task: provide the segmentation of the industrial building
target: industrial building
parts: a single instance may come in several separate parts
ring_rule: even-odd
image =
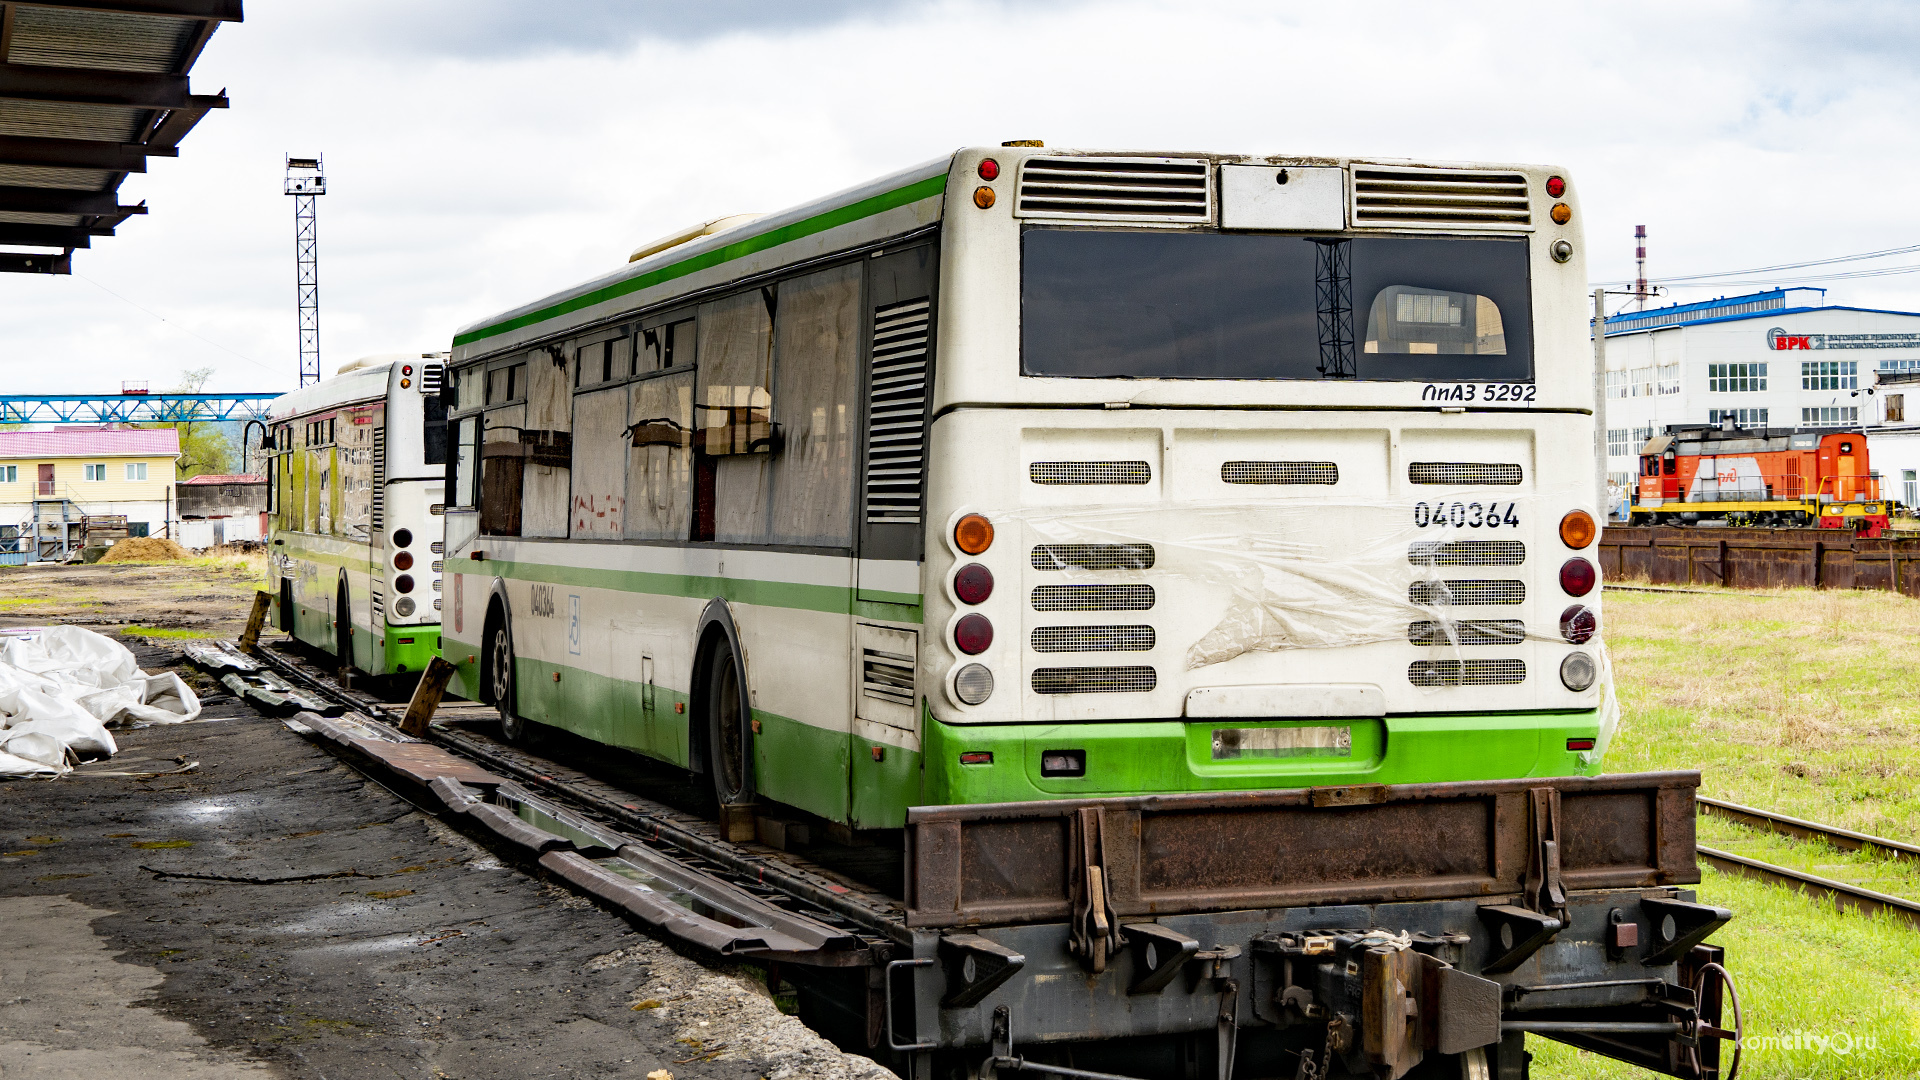
[[[176,487],[175,509],[177,516],[172,537],[187,548],[204,549],[236,541],[263,541],[268,530],[266,477],[258,474],[204,474],[179,482]]]
[[[1827,304],[1824,289],[1780,288],[1767,291],[1624,313],[1607,319],[1605,333],[1605,425],[1609,479],[1630,490],[1640,447],[1669,425],[1732,422],[1743,428],[1818,429],[1888,425],[1869,434],[1869,449],[1875,470],[1894,483],[1920,470],[1920,424],[1906,425],[1904,402],[1908,393],[1920,393],[1920,383],[1902,384],[1897,380],[1920,372],[1920,313]],[[1906,500],[1898,489],[1885,494]]]
[[[0,541],[0,555],[8,563],[62,558],[85,544],[89,530],[110,540],[123,536],[162,535],[170,520],[180,433],[174,428],[137,428],[106,426],[70,426],[48,431],[0,431]]]

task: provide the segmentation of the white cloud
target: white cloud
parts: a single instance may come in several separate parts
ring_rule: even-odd
[[[77,278],[0,277],[0,348],[11,392],[115,388],[123,377],[167,385],[182,368],[215,365],[217,389],[282,389],[295,380],[292,202],[280,193],[283,153],[325,152],[331,192],[320,201],[322,344],[327,370],[362,353],[444,348],[457,326],[616,267],[635,245],[696,219],[779,208],[966,145],[1036,137],[1057,145],[1388,155],[1554,162],[1577,184],[1596,279],[1631,277],[1632,226],[1649,225],[1654,273],[1731,269],[1894,246],[1920,235],[1920,202],[1912,198],[1915,22],[1903,4],[1342,4],[1247,2],[989,2],[768,4],[741,0],[705,7],[706,20],[648,21],[680,4],[542,6],[548,24],[523,27],[527,5],[422,3],[393,18],[391,3],[254,1],[245,23],[223,27],[193,75],[200,88],[228,87],[234,108],[210,115],[174,160],[159,160],[122,189],[154,210],[74,259],[76,272],[166,317],[167,324]],[[1920,308],[1920,275],[1831,284],[1836,301]]]

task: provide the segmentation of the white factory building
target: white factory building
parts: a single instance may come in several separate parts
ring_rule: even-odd
[[[1822,288],[1782,288],[1769,291],[1623,313],[1606,320],[1605,417],[1610,478],[1629,491],[1637,468],[1636,454],[1646,440],[1669,425],[1735,422],[1739,427],[1783,430],[1866,428],[1871,468],[1883,478],[1883,496],[1920,505],[1920,491],[1913,490],[1920,467],[1920,313],[1828,305]]]

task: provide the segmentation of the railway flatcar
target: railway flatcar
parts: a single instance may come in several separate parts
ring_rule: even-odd
[[[1870,538],[1886,531],[1895,503],[1880,497],[1879,478],[1870,468],[1867,440],[1860,430],[1800,431],[1789,429],[1742,429],[1704,425],[1677,425],[1650,439],[1641,450],[1638,500],[1630,512],[1634,524],[1689,525],[1708,520],[1724,520],[1728,525],[1806,527],[1855,530]]]

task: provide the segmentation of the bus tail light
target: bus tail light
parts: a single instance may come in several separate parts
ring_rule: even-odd
[[[962,567],[956,574],[954,581],[955,594],[964,604],[977,605],[990,597],[993,591],[994,581],[990,570],[980,563],[971,563]]]
[[[956,645],[960,651],[968,655],[977,655],[983,652],[992,644],[994,631],[991,622],[982,614],[972,613],[962,617],[955,626],[954,636]]]
[[[1086,756],[1084,750],[1075,749],[1042,751],[1041,772],[1044,777],[1084,777],[1086,772]]]
[[[969,555],[980,555],[990,547],[994,537],[993,525],[984,516],[977,514],[968,514],[960,519],[955,528],[954,536],[956,546],[963,552]]]
[[[1592,656],[1583,652],[1575,652],[1568,655],[1560,664],[1560,676],[1565,687],[1571,691],[1580,692],[1589,689],[1593,684],[1597,676],[1597,666]]]
[[[412,616],[415,610],[415,602],[409,597],[402,597],[396,601],[394,608],[395,613],[403,618]]]
[[[1559,574],[1559,582],[1564,592],[1571,596],[1577,597],[1584,596],[1593,589],[1597,581],[1597,573],[1592,563],[1583,558],[1576,557],[1568,560],[1561,568]]]
[[[979,705],[990,698],[994,690],[994,680],[990,670],[983,665],[975,663],[964,666],[957,672],[954,685],[956,695],[966,705]]]
[[[1586,548],[1595,538],[1597,530],[1594,520],[1585,510],[1573,510],[1566,514],[1560,522],[1559,533],[1564,544],[1570,548],[1577,550]]]
[[[1562,177],[1555,175],[1548,178],[1545,183],[1545,189],[1550,198],[1558,199],[1565,193],[1566,185]]]
[[[394,581],[394,587],[395,591],[403,594],[412,592],[414,586],[414,580],[409,574],[401,574]]]
[[[411,568],[414,562],[413,557],[410,552],[404,550],[399,552],[394,556],[393,563],[396,569],[403,570],[407,570]]]
[[[966,751],[959,754],[959,762],[963,765],[991,765],[993,761],[993,753],[989,751]]]
[[[1594,747],[1597,740],[1590,738],[1569,738],[1566,742],[1566,750],[1571,751],[1591,751]]]
[[[991,158],[986,158],[981,161],[978,167],[978,174],[981,179],[987,181],[993,181],[999,176],[1000,168],[996,160]]]
[[[1565,609],[1560,617],[1560,632],[1567,641],[1576,644],[1583,644],[1589,641],[1597,631],[1597,615],[1589,608],[1583,605],[1574,605]]]

